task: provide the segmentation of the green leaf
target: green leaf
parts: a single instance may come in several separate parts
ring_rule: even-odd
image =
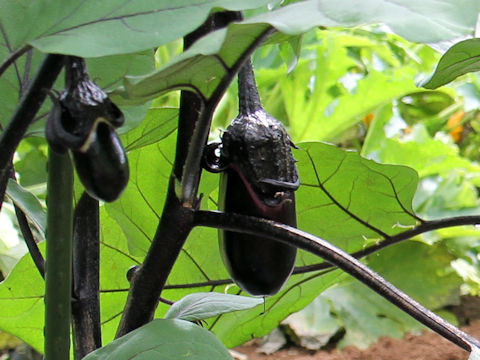
[[[170,135],[177,128],[178,114],[178,108],[159,108],[153,107],[148,110],[147,113],[140,126],[128,132],[121,137],[123,145],[126,151],[131,151],[146,146],[150,145],[159,141]]]
[[[428,43],[457,38],[462,35],[471,34],[476,22],[477,15],[480,9],[480,4],[474,0],[455,1],[427,0],[420,3],[415,0],[403,0],[400,4],[394,1],[374,0],[365,0],[353,7],[351,0],[341,0],[333,2],[328,0],[311,0],[298,2],[258,16],[246,22],[265,22],[269,23],[280,31],[291,35],[305,32],[315,26],[324,26],[328,27],[341,26],[349,27],[364,24],[384,23],[390,27],[394,32],[411,41]]]
[[[480,39],[469,39],[460,42],[450,47],[447,51],[441,58],[433,74],[428,78],[423,81],[418,85],[430,89],[435,89],[452,81],[458,77],[466,73],[480,71],[480,63],[479,59],[480,53]]]
[[[260,310],[256,308],[236,313],[230,313],[222,315],[210,321],[207,321],[207,327],[217,335],[227,347],[234,347],[254,338],[258,338],[266,335],[278,326],[282,320],[291,314],[302,309],[307,305],[322,292],[345,278],[345,274],[338,270],[334,270],[325,274],[319,272],[295,275],[292,275],[280,292],[274,296],[266,298],[266,311]],[[297,258],[297,265],[302,265],[307,262],[312,263],[312,259],[301,252]],[[231,291],[238,291],[238,287],[234,287]]]
[[[381,151],[378,156],[379,161],[387,163],[400,164],[412,167],[418,171],[420,177],[439,174],[444,175],[453,170],[458,169],[462,169],[469,172],[471,177],[475,176],[478,177],[480,173],[480,166],[461,156],[458,148],[455,144],[446,142],[439,138],[432,138],[423,124],[417,124],[412,129],[411,133],[404,137],[392,138],[387,138]]]
[[[189,294],[173,304],[163,318],[170,319],[176,318],[189,321],[202,320],[225,313],[236,311],[249,309],[263,303],[264,299],[244,296],[216,293],[214,292],[206,293],[198,292],[200,293]]]
[[[46,224],[46,214],[42,206],[37,198],[31,193],[18,184],[14,180],[10,179],[8,183],[7,194],[12,200],[26,215],[29,220],[33,222],[39,231],[43,234],[45,234]]]
[[[115,0],[99,3],[92,1],[72,1],[68,3],[60,1],[23,1],[23,4],[3,2],[0,20],[3,26],[5,37],[8,37],[11,49],[15,49],[27,43],[46,53],[53,52],[86,57],[95,57],[135,52],[153,48],[179,38],[192,31],[202,24],[214,7],[232,10],[240,10],[264,6],[269,1],[263,0],[248,0],[240,2],[229,0],[212,0],[208,1],[190,0],[177,1],[173,4],[169,1],[146,0],[140,4],[126,3],[121,0]]]
[[[105,205],[107,211],[118,223],[124,232],[128,241],[130,253],[142,256],[147,252],[156,229],[163,208],[174,156],[176,136],[172,134],[160,142],[138,148],[129,152],[130,178],[127,187],[120,198],[116,201]],[[138,141],[139,137],[134,134],[142,131],[143,124],[139,129],[135,129],[131,139]]]
[[[127,78],[123,88],[118,89],[115,94],[126,102],[143,102],[159,96],[169,90],[188,88],[201,94],[208,99],[219,85],[220,81],[247,49],[272,26],[289,35],[299,35],[317,26],[354,26],[359,24],[384,22],[410,40],[432,42],[455,38],[462,34],[472,32],[480,5],[473,0],[463,0],[463,9],[450,11],[452,9],[459,9],[458,4],[452,0],[445,3],[437,0],[429,0],[427,5],[418,6],[419,3],[414,0],[408,0],[405,5],[400,6],[396,4],[379,0],[369,0],[360,7],[352,7],[348,0],[333,3],[328,1],[308,0],[289,5],[246,20],[246,21],[229,25],[227,29],[218,30],[198,40],[190,49],[156,72],[138,78]],[[465,20],[465,11],[468,7],[472,12]],[[412,83],[412,77],[405,76],[404,78]],[[449,11],[438,11],[438,7],[444,10],[447,6]],[[408,16],[398,16],[403,13],[408,13]],[[444,26],[451,21],[453,26]]]
[[[26,254],[18,263],[6,279],[0,283],[0,305],[2,309],[0,316],[0,327],[5,331],[16,336],[39,351],[43,351],[44,341],[44,291],[45,283],[33,264],[30,255]],[[45,247],[45,242],[39,243],[39,248],[43,251]]]
[[[356,152],[344,150],[330,144],[310,142],[298,144],[300,150],[294,153],[300,173],[301,187],[296,193],[297,203],[298,227],[318,236],[349,252],[358,250],[365,245],[365,240],[381,239],[385,233],[390,236],[402,231],[407,227],[415,225],[417,221],[412,208],[412,200],[417,187],[418,177],[413,169],[402,166],[380,164],[360,157]],[[339,222],[346,226],[338,226]]]
[[[119,360],[142,359],[168,360],[177,359],[195,359],[201,360],[220,359],[230,360],[232,359],[227,350],[213,334],[199,326],[186,321],[175,319],[157,319],[135,330],[86,356],[84,360],[89,360],[100,359],[104,360],[111,359]]]

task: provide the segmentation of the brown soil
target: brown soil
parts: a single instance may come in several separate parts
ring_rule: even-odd
[[[364,351],[353,347],[347,347],[339,351],[335,349],[312,352],[294,347],[288,347],[277,352],[271,355],[264,355],[257,352],[258,346],[253,343],[247,344],[233,349],[247,357],[237,357],[243,360],[275,360],[279,359],[306,360],[467,360],[470,354],[435,333],[425,331],[420,335],[414,335],[408,334],[402,339],[381,338],[378,342],[372,345]],[[472,322],[470,326],[462,327],[463,330],[479,340],[480,338],[480,318]]]

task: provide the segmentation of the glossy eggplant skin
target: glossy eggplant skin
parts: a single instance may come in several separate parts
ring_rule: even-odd
[[[126,154],[116,133],[115,129],[123,125],[125,119],[119,108],[109,99],[107,94],[89,78],[84,59],[71,56],[67,59],[66,74],[66,88],[55,101],[46,124],[46,138],[52,150],[59,153],[64,153],[68,151],[72,153],[77,173],[87,192],[93,197],[99,200],[110,202],[118,198],[128,184],[129,170]]]
[[[268,239],[229,231],[220,231],[219,238],[220,249],[223,261],[232,278],[238,286],[248,293],[255,296],[268,296],[276,294],[282,287],[290,275],[294,267],[296,255],[296,248],[285,244]],[[265,205],[259,205],[258,200],[252,198],[252,192],[235,170],[231,169],[221,174],[220,210],[270,219],[296,227],[296,217],[294,193],[290,192],[286,198],[278,205],[274,207],[269,207]]]
[[[267,113],[262,107],[255,81],[251,62],[248,60],[241,68],[238,76],[239,92],[239,114],[226,129],[220,142],[206,145],[202,165],[209,171],[221,173],[219,209],[228,213],[234,213],[269,219],[295,227],[296,225],[295,192],[301,184],[291,149],[293,145],[283,124]],[[260,296],[268,296],[276,294],[288,279],[293,270],[296,256],[296,248],[267,238],[234,232],[221,230],[219,234],[219,244],[223,261],[232,278],[239,287],[251,295]]]
[[[113,201],[119,196],[128,183],[129,175],[129,169],[127,157],[124,149],[117,135],[112,126],[105,122],[99,122],[95,130],[94,136],[91,140],[88,147],[83,151],[73,151],[73,157],[78,176],[88,193],[95,198],[108,202]]]

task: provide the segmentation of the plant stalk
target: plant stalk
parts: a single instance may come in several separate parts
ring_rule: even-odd
[[[193,211],[182,206],[176,196],[173,188],[175,180],[172,175],[163,213],[151,246],[141,267],[134,273],[125,309],[117,333],[116,338],[120,337],[152,320],[167,278],[183,246],[186,239],[192,228],[193,220]]]
[[[81,359],[94,350],[102,346],[101,339],[101,327],[99,290],[100,252],[99,229],[99,202],[84,192],[76,206],[74,214],[73,237],[73,298],[72,309],[74,354],[76,359]]]
[[[179,121],[175,159],[170,180],[163,212],[150,248],[142,265],[135,273],[131,281],[131,285],[127,301],[117,333],[116,338],[120,337],[152,320],[162,291],[172,268],[193,226],[193,210],[198,204],[197,193],[201,170],[200,163],[202,149],[205,144],[209,130],[210,121],[214,108],[206,109],[203,102],[197,95],[183,90],[181,95]],[[202,36],[215,29],[225,26],[239,15],[232,12],[218,12],[211,15],[202,26],[185,37],[184,45],[186,49]],[[179,180],[183,183],[188,178],[188,198],[179,199],[175,190],[176,184]],[[193,162],[187,159],[194,158]]]
[[[195,211],[195,225],[206,226],[264,237],[297,247],[319,256],[328,262],[336,266],[362,282],[383,297],[420,322],[448,340],[467,351],[471,352],[474,346],[480,348],[480,342],[430,311],[388,282],[379,275],[350,255],[326,241],[292,227],[269,220],[247,216],[209,211]]]
[[[73,190],[73,168],[68,154],[62,155],[56,153],[50,149],[48,161],[47,213],[46,268],[45,280],[46,284],[45,297],[45,357],[49,360],[64,360],[69,359],[70,351],[70,332],[72,277],[72,232],[73,212],[72,208]]]

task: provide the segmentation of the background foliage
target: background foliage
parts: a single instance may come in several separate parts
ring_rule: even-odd
[[[272,25],[279,31],[253,54],[260,94],[266,110],[285,123],[294,142],[302,186],[297,193],[298,226],[351,253],[415,225],[419,218],[432,219],[465,214],[479,214],[480,167],[478,163],[480,82],[477,74],[470,74],[445,87],[431,91],[416,86],[422,75],[425,86],[433,88],[479,67],[475,60],[467,67],[461,65],[478,55],[478,39],[460,43],[446,53],[434,75],[429,78],[441,56],[437,49],[445,49],[459,38],[472,35],[480,4],[476,1],[424,1],[420,8],[414,0],[404,2],[403,7],[387,1],[369,0],[353,7],[350,1],[308,1],[266,5],[269,1],[181,1],[173,9],[168,1],[143,1],[141,9],[116,0],[92,8],[93,2],[26,1],[20,2],[0,1],[0,19],[3,41],[0,51],[1,59],[28,50],[0,79],[0,124],[3,129],[45,51],[85,56],[92,79],[109,90],[126,115],[127,123],[121,131],[131,168],[130,183],[119,201],[101,206],[101,307],[104,343],[113,339],[129,286],[125,274],[132,265],[140,264],[154,234],[163,206],[173,158],[179,94],[171,90],[194,89],[208,99],[225,73],[222,63],[231,66],[255,37]],[[323,315],[335,318],[347,331],[340,345],[366,346],[381,335],[399,336],[419,325],[338,270],[293,275],[280,293],[267,299],[265,314],[262,305],[240,312],[222,314],[206,320],[205,324],[229,347],[268,333],[289,315],[305,307],[320,294],[329,306]],[[365,263],[434,311],[458,302],[460,294],[478,294],[480,283],[478,257],[480,235],[476,229],[464,227],[428,233],[370,256]],[[9,206],[2,210],[0,253],[0,268],[6,279],[0,285],[0,329],[16,335],[39,350],[43,348],[43,282],[29,256],[25,256]],[[241,293],[237,286],[208,283],[228,278],[217,250],[217,231],[197,227],[189,238],[169,278],[163,297],[174,302],[193,292],[214,292]],[[38,240],[43,240],[47,146],[42,132],[49,105],[45,105],[17,152],[14,163],[19,185],[8,184],[8,200],[22,205],[37,231]],[[178,39],[199,26],[214,8],[236,10],[251,9],[245,21],[204,37],[183,54]],[[236,87],[233,83],[218,106],[210,138],[217,139],[237,112]],[[218,176],[202,174],[203,208],[216,209]],[[297,267],[322,262],[312,254],[300,252]],[[162,317],[170,307],[162,304],[155,315]],[[456,64],[456,76],[441,72]],[[77,196],[83,189],[76,181]]]

